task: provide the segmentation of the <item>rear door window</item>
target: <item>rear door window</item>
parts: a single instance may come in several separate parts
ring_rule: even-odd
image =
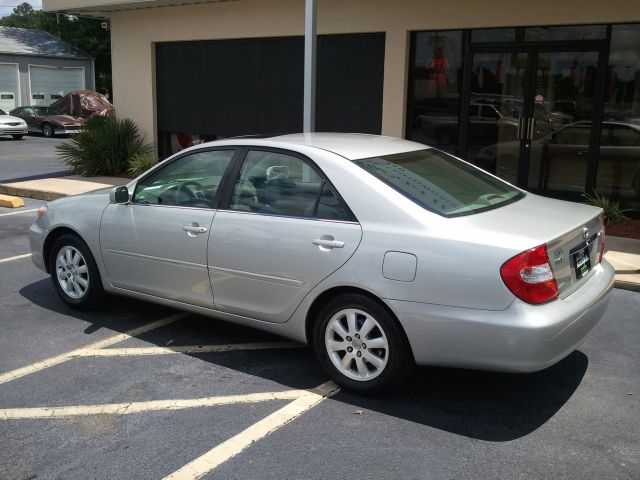
[[[248,152],[233,190],[230,205],[232,210],[283,216],[317,218],[332,220],[351,220],[351,214],[334,192],[324,177],[310,164],[302,158],[280,152],[252,150]]]

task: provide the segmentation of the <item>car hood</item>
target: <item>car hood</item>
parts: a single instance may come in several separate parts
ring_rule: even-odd
[[[14,123],[17,122],[21,123],[25,123],[23,119],[21,118],[10,115],[0,115],[0,124]]]
[[[40,117],[43,119],[61,125],[69,125],[80,126],[84,124],[84,121],[75,118],[67,115],[53,115],[49,116]]]

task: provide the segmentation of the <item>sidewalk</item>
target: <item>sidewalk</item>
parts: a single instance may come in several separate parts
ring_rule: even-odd
[[[0,194],[4,194],[39,199],[48,201],[70,195],[74,195],[118,185],[123,185],[129,182],[129,178],[111,177],[91,177],[70,176],[61,178],[50,178],[11,183],[0,184]],[[640,292],[640,240],[636,240],[622,237],[606,236],[606,252],[605,257],[612,265],[616,272],[615,287]]]
[[[49,201],[71,195],[79,194],[110,187],[116,185],[123,185],[132,180],[128,178],[112,177],[97,177],[65,176],[67,177],[38,179],[34,180],[0,184],[0,194],[13,195],[19,197],[25,197]]]

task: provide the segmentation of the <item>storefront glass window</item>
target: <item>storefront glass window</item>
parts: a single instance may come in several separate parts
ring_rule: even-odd
[[[516,39],[516,28],[497,28],[495,29],[483,29],[473,30],[471,34],[471,39],[472,43],[482,43],[505,42],[514,42]]]
[[[604,121],[602,126],[596,188],[600,193],[618,198],[625,207],[640,210],[640,24],[632,25],[613,25],[612,31],[604,109]]]
[[[462,31],[444,31],[440,32],[417,32],[414,37],[414,52],[411,85],[412,98],[410,104],[408,136],[413,140],[434,146],[452,153],[456,153],[458,142],[459,106],[462,83]],[[447,135],[437,136],[435,127],[445,122],[456,128],[447,130]]]

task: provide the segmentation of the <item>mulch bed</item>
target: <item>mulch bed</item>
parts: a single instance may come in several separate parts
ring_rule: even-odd
[[[607,235],[631,238],[640,240],[640,219],[628,219],[619,222],[615,224],[606,224],[606,233]]]

